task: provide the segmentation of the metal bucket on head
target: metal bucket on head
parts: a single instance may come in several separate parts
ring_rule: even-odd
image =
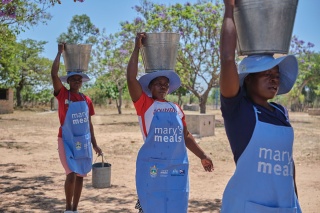
[[[66,44],[63,53],[64,62],[65,66],[67,72],[83,72],[88,70],[88,64],[89,64],[92,45],[88,44]]]
[[[142,45],[141,53],[144,65],[145,71],[146,73],[150,73],[155,71],[168,70],[174,70],[175,68],[177,55],[178,51],[180,36],[178,33],[163,32],[161,33],[147,33],[146,38],[142,40],[143,47]]]
[[[239,55],[266,54],[271,54],[276,53],[283,54],[287,54],[289,50],[298,2],[298,0],[237,0],[234,10],[234,19],[236,27],[238,39],[237,49]]]
[[[104,158],[102,155],[102,162],[98,163],[94,163],[92,166],[92,186],[95,188],[107,188],[111,186],[111,164],[104,162]]]

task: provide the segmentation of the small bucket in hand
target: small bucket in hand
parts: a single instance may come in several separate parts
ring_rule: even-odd
[[[101,156],[102,158],[102,162],[98,163],[94,163],[92,166],[92,186],[96,188],[106,188],[111,186],[111,164],[104,162],[104,158],[102,154]]]

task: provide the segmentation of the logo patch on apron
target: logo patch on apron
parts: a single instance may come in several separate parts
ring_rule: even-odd
[[[161,170],[160,173],[160,177],[167,177],[168,175],[168,170]]]
[[[158,170],[155,165],[151,167],[150,168],[150,176],[152,177],[156,177],[157,176],[157,172]]]
[[[81,150],[81,142],[77,141],[79,142],[76,142],[76,150]]]
[[[185,174],[185,170],[181,169],[174,169],[171,174],[171,176],[184,176]]]

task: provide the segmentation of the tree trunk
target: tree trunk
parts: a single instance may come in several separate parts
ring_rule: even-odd
[[[200,96],[199,100],[200,114],[206,114],[206,104],[209,92],[208,91],[210,90],[208,90],[201,96]]]
[[[21,107],[22,103],[21,93],[23,88],[20,84],[18,85],[20,86],[16,87],[16,95],[17,103],[17,107]]]
[[[206,114],[206,101],[204,101],[201,97],[200,99],[199,105],[200,107],[200,114]]]
[[[178,95],[178,105],[181,106],[182,106],[182,96],[180,92]]]
[[[118,99],[116,99],[116,103],[118,111],[118,114],[122,114],[121,108],[122,104],[122,89],[119,89],[119,92]]]

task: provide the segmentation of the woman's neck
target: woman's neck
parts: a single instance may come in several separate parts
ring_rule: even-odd
[[[71,89],[71,87],[69,91],[72,93],[80,94],[78,93],[80,93],[79,90],[75,89]]]

